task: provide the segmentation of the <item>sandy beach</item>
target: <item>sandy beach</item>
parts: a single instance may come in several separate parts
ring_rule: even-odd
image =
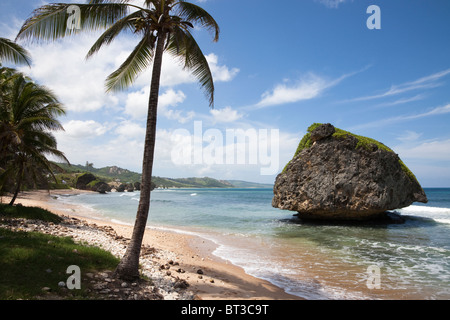
[[[189,289],[195,299],[210,300],[301,300],[299,296],[290,295],[280,288],[267,281],[248,275],[243,269],[213,255],[216,246],[213,242],[196,236],[148,227],[144,237],[144,245],[170,252],[179,264],[178,269],[183,269],[184,273],[170,272],[189,283]],[[120,236],[130,239],[132,232],[132,226],[114,223],[109,221],[102,220],[92,216],[88,216],[84,208],[66,204],[55,201],[53,197],[59,194],[76,194],[87,191],[77,190],[55,190],[51,191],[34,191],[21,193],[15,202],[26,206],[35,206],[43,208],[62,216],[67,216],[83,220],[90,224],[101,226],[109,226]],[[8,197],[2,197],[3,204],[8,201]],[[202,274],[197,273],[200,269]]]

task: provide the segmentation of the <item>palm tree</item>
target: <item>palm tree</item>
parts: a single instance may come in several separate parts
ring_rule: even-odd
[[[139,278],[139,256],[149,211],[152,173],[156,135],[157,110],[163,54],[166,52],[178,59],[182,65],[196,77],[208,98],[211,108],[214,103],[214,86],[212,74],[206,59],[191,32],[195,24],[212,31],[214,42],[219,40],[219,26],[207,11],[198,6],[183,0],[142,0],[142,6],[131,5],[130,0],[92,0],[85,4],[75,4],[79,10],[79,25],[81,30],[91,31],[106,27],[106,31],[99,37],[86,56],[91,57],[105,45],[110,44],[121,32],[130,31],[139,36],[140,41],[123,64],[106,79],[107,92],[122,90],[130,86],[139,74],[153,63],[142,170],[142,181],[140,199],[131,240],[124,255],[115,272],[118,277],[129,280]],[[68,9],[71,4],[49,4],[36,9],[31,17],[25,22],[18,35],[19,39],[53,40],[75,34],[79,31],[75,28],[67,28],[66,23]]]
[[[1,89],[0,104],[0,151],[1,155],[0,164],[2,168],[0,189],[4,189],[9,181],[9,188],[13,188],[13,197],[9,205],[13,205],[20,190],[25,177],[35,181],[44,173],[50,174],[56,179],[53,174],[52,165],[45,155],[54,156],[68,163],[68,161],[62,152],[57,149],[56,139],[49,131],[64,130],[56,117],[65,114],[64,109],[52,92],[45,87],[36,84],[28,78],[12,69],[0,68],[0,85]]]
[[[29,53],[23,48],[21,46],[10,40],[5,38],[0,38],[0,66],[3,61],[8,61],[12,62],[16,64],[26,64],[30,67],[31,59]]]

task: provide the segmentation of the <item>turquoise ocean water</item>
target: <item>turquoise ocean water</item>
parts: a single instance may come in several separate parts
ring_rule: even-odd
[[[319,224],[302,223],[290,212],[272,208],[271,203],[273,194],[271,189],[170,189],[153,191],[148,226],[199,235],[218,244],[214,254],[244,268],[247,273],[269,281],[283,288],[289,293],[309,299],[450,299],[450,189],[425,189],[429,200],[428,205],[418,204],[397,211],[406,221],[402,224]],[[75,196],[61,196],[56,200],[87,207],[86,211],[103,219],[126,224],[134,223],[140,192],[126,193],[113,193],[105,194],[82,194]],[[372,283],[375,276],[380,286],[367,285]],[[380,272],[373,273],[373,266]]]

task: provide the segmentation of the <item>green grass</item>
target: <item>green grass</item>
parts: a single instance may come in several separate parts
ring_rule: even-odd
[[[82,275],[88,272],[96,272],[106,270],[114,270],[120,261],[110,253],[99,248],[76,244],[70,237],[58,237],[36,232],[12,231],[0,227],[0,300],[17,299],[35,299],[48,296],[48,293],[43,292],[42,288],[47,287],[51,289],[49,295],[70,299],[87,299],[91,297],[87,290],[88,284]],[[44,221],[56,222],[53,214],[40,208],[12,207],[1,205],[0,209],[3,217],[25,217],[29,219],[36,219],[41,216]],[[81,289],[68,290],[58,286],[59,281],[66,282],[70,275],[65,272],[70,265],[77,265],[81,272]]]
[[[62,218],[57,215],[50,212],[44,209],[36,207],[15,206],[11,206],[4,204],[0,204],[0,217],[15,218],[35,219],[49,222],[58,223],[62,221]]]
[[[1,272],[0,283],[0,300],[15,299],[33,299],[39,296],[46,296],[41,288],[47,287],[51,289],[50,293],[64,297],[70,292],[75,299],[82,299],[87,298],[87,283],[83,283],[83,273],[115,268],[120,261],[110,253],[95,247],[89,247],[75,244],[72,239],[65,237],[57,237],[35,232],[16,232],[0,228],[0,268]],[[61,281],[66,282],[70,275],[65,272],[70,265],[76,265],[80,267],[81,273],[81,290],[76,290],[61,289],[57,284]]]

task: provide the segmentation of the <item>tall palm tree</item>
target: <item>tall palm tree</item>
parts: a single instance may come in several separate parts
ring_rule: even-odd
[[[63,129],[56,117],[65,114],[64,109],[52,92],[45,87],[38,85],[23,75],[11,69],[1,68],[0,73],[1,100],[0,107],[0,167],[2,167],[0,188],[6,187],[5,182],[9,182],[16,185],[8,187],[13,188],[13,197],[9,205],[13,205],[20,190],[25,177],[30,178],[35,181],[44,172],[51,175],[55,178],[52,172],[52,165],[46,156],[50,155],[58,158],[68,163],[68,161],[62,152],[58,150],[56,140],[50,131],[61,130]]]
[[[0,38],[0,66],[3,61],[7,61],[12,62],[16,64],[27,64],[29,67],[31,64],[31,59],[29,54],[27,50],[22,47],[14,42],[8,39],[4,38]]]
[[[212,74],[206,59],[191,32],[195,24],[212,32],[214,42],[219,40],[219,26],[209,13],[197,5],[181,0],[142,0],[142,6],[133,5],[130,0],[92,0],[85,4],[75,4],[79,10],[79,21],[80,30],[76,28],[67,28],[67,10],[71,4],[49,4],[36,9],[31,17],[25,22],[18,35],[20,39],[54,40],[75,34],[81,31],[91,31],[106,27],[106,31],[99,37],[86,56],[90,57],[106,45],[110,44],[121,32],[130,31],[139,36],[140,41],[123,64],[106,79],[107,92],[122,90],[131,85],[138,75],[153,63],[142,170],[142,181],[140,199],[133,231],[132,238],[124,256],[116,269],[116,275],[123,279],[134,279],[139,277],[139,257],[150,206],[150,193],[156,134],[157,111],[163,54],[166,52],[178,59],[182,65],[196,77],[208,98],[211,108],[214,103],[214,86]]]

